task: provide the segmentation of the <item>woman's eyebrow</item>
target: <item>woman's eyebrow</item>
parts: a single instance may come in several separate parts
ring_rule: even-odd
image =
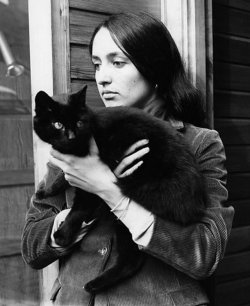
[[[117,56],[121,56],[124,57],[125,55],[121,52],[112,52],[108,54],[107,57],[111,57],[112,58]]]
[[[99,57],[94,55],[91,56],[92,61],[95,60],[99,60]]]
[[[121,52],[115,51],[116,52],[111,52],[105,55],[106,58],[111,58],[111,59],[117,56],[122,57],[126,57],[126,56],[125,54]],[[92,55],[92,60],[100,60],[100,57],[96,55]]]

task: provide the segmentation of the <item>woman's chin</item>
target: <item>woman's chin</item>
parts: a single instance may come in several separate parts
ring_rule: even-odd
[[[112,107],[125,106],[120,102],[108,101],[104,101],[104,105],[107,107]]]

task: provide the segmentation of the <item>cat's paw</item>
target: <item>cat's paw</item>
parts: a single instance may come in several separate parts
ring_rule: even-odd
[[[50,197],[54,195],[52,191],[50,190],[52,189],[44,189],[42,188],[36,191],[36,195],[38,199],[42,199]]]
[[[87,292],[92,293],[96,293],[96,292],[101,290],[101,288],[97,286],[96,282],[95,281],[91,281],[87,283],[84,285],[84,288]]]
[[[38,191],[37,189],[36,196],[38,199],[46,198],[46,193],[44,189],[39,189]]]
[[[54,238],[56,243],[61,246],[63,247],[67,247],[68,246],[73,242],[73,237],[68,230],[68,232],[66,232],[63,228],[59,228],[54,234]]]

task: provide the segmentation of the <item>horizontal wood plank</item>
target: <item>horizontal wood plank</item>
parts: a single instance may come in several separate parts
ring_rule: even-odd
[[[125,1],[107,0],[101,0],[103,1],[95,0],[70,0],[69,5],[71,8],[75,8],[84,10],[97,12],[109,14],[113,14],[123,12],[134,12],[138,11],[138,7],[142,11],[148,12],[156,17],[160,18],[160,14],[161,0],[150,1],[152,0],[136,0],[138,1],[130,0]]]
[[[221,137],[224,144],[227,145],[249,145],[250,143],[250,119],[216,119],[215,117],[214,126],[215,124],[215,129],[219,131]]]
[[[20,255],[17,256],[5,257],[0,258],[0,275],[1,283],[0,298],[0,302],[2,306],[6,305],[11,306],[37,306],[41,305],[39,294],[39,274],[40,272],[29,267],[24,261]]]
[[[215,3],[213,6],[213,29],[214,33],[226,34],[244,37],[246,38],[250,38],[250,16],[249,12],[246,11],[219,5]]]
[[[5,239],[1,238],[0,241],[1,248],[0,249],[0,257],[6,257],[16,255],[21,255],[21,243],[20,238]]]
[[[214,35],[213,40],[214,52],[213,56],[215,61],[232,62],[238,64],[249,65],[250,63],[250,56],[249,58],[250,50],[250,39],[245,39],[238,37],[229,36],[221,35]]]
[[[34,170],[32,169],[25,169],[21,170],[14,170],[4,171],[0,171],[0,185],[1,187],[6,186],[13,186],[30,185],[34,185]]]
[[[94,68],[92,64],[88,49],[89,48],[85,46],[81,46],[73,45],[72,47],[71,45],[70,57],[70,61],[71,65],[70,70],[72,79],[79,79],[94,80],[94,74],[95,76]]]
[[[249,225],[232,229],[227,246],[226,251],[227,257],[229,254],[233,254],[241,252],[248,251],[249,253],[250,247],[250,241],[249,236],[250,238],[250,222]]]
[[[248,199],[242,200],[228,201],[228,205],[232,205],[234,207],[235,211],[233,222],[233,226],[234,228],[248,226],[250,223],[250,198]]]
[[[71,9],[69,13],[70,13],[70,19],[69,17],[70,27],[70,41],[71,43],[82,44],[88,45],[92,36],[93,32],[97,25],[107,18],[107,16],[105,15],[99,14],[83,11]]]
[[[242,146],[238,146],[234,145],[236,146],[225,146],[226,154],[227,158],[226,165],[227,170],[231,173],[234,172],[250,172],[250,145]]]
[[[238,278],[242,275],[246,274],[246,273],[250,275],[250,252],[249,250],[245,252],[236,253],[238,254],[229,255],[225,256],[221,262],[220,262],[216,271],[216,276],[219,277],[224,277]]]
[[[250,66],[247,66],[232,64],[217,62],[215,60],[214,65],[214,84],[215,90],[240,91],[246,91],[250,92]]]
[[[0,227],[0,238],[21,238],[22,231],[24,226],[26,213],[30,205],[30,201],[31,197],[34,192],[34,188],[33,184],[28,186],[23,186],[5,187],[1,186],[0,191],[0,216],[5,216],[1,218]]]
[[[249,0],[213,0],[213,2],[219,4],[235,8],[246,10],[250,11],[250,4]]]
[[[27,101],[24,101],[16,99],[1,99],[0,97],[0,113],[1,115],[16,114],[14,115],[23,114],[31,114],[31,109],[26,106],[29,104],[31,105],[31,102],[26,100]]]
[[[215,90],[214,95],[214,114],[215,118],[218,117],[244,118],[250,118],[250,93],[244,92],[223,91]]]
[[[0,121],[0,139],[5,140],[1,142],[0,157],[0,170],[25,169],[29,168],[29,169],[33,168],[34,163],[33,158],[33,152],[32,129],[32,119],[31,115],[11,115],[6,116],[1,116]]]
[[[218,283],[216,287],[215,298],[215,306],[237,306],[246,304],[249,305],[250,299],[250,277],[246,277],[248,278],[241,278],[234,281],[227,282],[219,284]]]
[[[71,88],[72,92],[75,92],[81,89],[83,85],[83,84],[87,84],[88,88],[87,89],[87,96],[86,101],[89,106],[94,107],[103,107],[104,105],[99,95],[95,81],[88,81],[84,80],[82,81],[76,80],[72,80],[71,84]]]
[[[250,183],[250,173],[236,173],[234,174],[229,174],[228,177],[227,186],[229,193],[229,200],[237,200],[246,199],[250,198],[250,187],[249,189]]]

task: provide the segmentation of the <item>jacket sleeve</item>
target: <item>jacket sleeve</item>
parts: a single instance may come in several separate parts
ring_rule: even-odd
[[[224,147],[220,138],[217,132],[213,130],[207,130],[206,134],[198,136],[195,141],[199,142],[198,149],[195,153],[207,183],[209,199],[209,205],[203,218],[199,223],[193,224],[185,227],[174,223],[169,222],[158,217],[155,217],[154,228],[152,236],[148,246],[141,248],[146,252],[158,258],[182,272],[196,279],[201,279],[209,276],[213,273],[224,254],[226,245],[231,229],[234,212],[233,207],[224,207],[223,205],[227,199],[228,195],[226,187],[226,181],[225,156]]]
[[[26,219],[21,241],[21,250],[24,261],[32,267],[32,268],[39,269],[43,268],[51,263],[60,257],[65,255],[70,252],[70,248],[53,248],[50,244],[50,236],[56,214],[66,207],[66,202],[65,191],[55,196],[42,199],[38,199],[35,193],[32,197],[30,207],[26,215]],[[63,175],[60,169],[48,163],[48,171],[44,179],[39,183],[38,189],[50,186],[58,176]]]

